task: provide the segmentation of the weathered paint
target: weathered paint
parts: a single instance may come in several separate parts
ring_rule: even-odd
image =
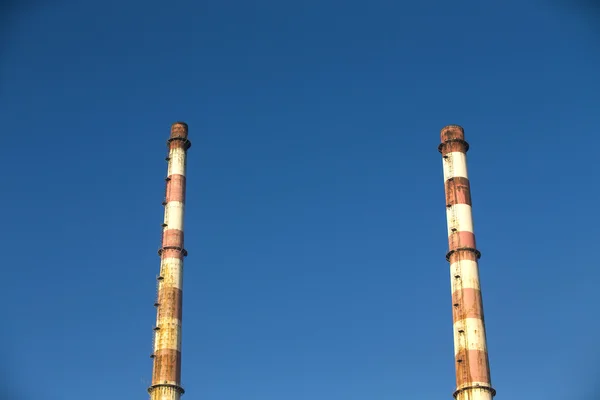
[[[170,318],[165,316],[157,320],[157,330],[155,330],[155,355],[157,350],[181,350],[181,320],[178,318]]]
[[[482,382],[480,383],[476,383],[469,388],[470,389],[458,392],[455,395],[456,400],[492,400],[493,398],[494,392],[490,391],[490,389],[483,388],[488,385]],[[476,387],[480,385],[482,387]]]
[[[456,125],[452,124],[453,125],[448,125],[442,128],[440,135],[442,143],[455,139],[459,139],[464,140],[464,129],[460,125]]]
[[[175,257],[163,257],[161,264],[161,270],[160,275],[163,279],[161,284],[169,287],[173,287],[178,289],[182,289],[183,285],[183,265],[181,258]]]
[[[185,176],[181,175],[171,175],[167,177],[167,181],[165,195],[165,201],[168,202],[174,201],[185,202],[186,186],[186,180]]]
[[[176,229],[168,229],[163,231],[163,247],[183,247],[184,241],[184,232],[180,230]]]
[[[470,186],[468,178],[458,177],[453,178],[445,181],[446,205],[448,207],[458,204],[463,204],[472,205],[471,201]]]
[[[476,261],[471,259],[464,259],[450,263],[451,279],[451,291],[454,292],[461,289],[468,288],[480,290],[479,276],[478,269],[478,265]]]
[[[450,178],[460,177],[468,179],[468,172],[466,160],[466,154],[463,152],[451,152],[446,154],[443,158],[443,164],[444,182]]]
[[[152,394],[152,400],[180,400],[180,394],[177,388],[164,385],[166,386],[160,386],[153,389]]]
[[[155,352],[155,365],[156,367],[153,372],[153,381],[157,383],[179,384],[180,380],[181,360],[181,355],[180,351],[169,349],[160,349]]]
[[[478,259],[478,255],[472,251],[468,250],[458,250],[460,251],[455,251],[451,254],[449,260],[448,260],[451,264],[459,262],[465,260],[477,261]]]
[[[489,370],[487,366],[487,352],[480,350],[473,350],[465,348],[461,348],[457,353],[456,351],[455,359],[457,370],[457,388],[458,388],[464,385],[471,385],[476,382],[490,383]]]
[[[188,135],[188,127],[187,123],[178,121],[172,124],[170,138],[182,138],[187,139]]]
[[[451,234],[448,238],[449,244],[449,249],[453,250],[461,248],[471,248],[476,249],[476,242],[474,234],[472,232],[464,231],[456,231]]]
[[[182,251],[178,249],[174,248],[165,248],[167,249],[162,249],[160,250],[162,258],[178,258],[182,261],[186,254]]]
[[[454,328],[455,336],[454,334],[455,355],[458,353],[459,349],[463,349],[485,351],[487,350],[485,340],[481,340],[481,337],[478,333],[484,329],[483,322],[480,318],[466,318],[458,321],[454,322]]]
[[[158,318],[159,324],[165,321],[165,318],[174,319],[181,321],[182,315],[182,291],[176,287],[168,286],[163,286],[159,292],[158,299]]]
[[[447,219],[448,235],[450,236],[453,232],[457,231],[474,233],[471,210],[471,206],[466,204],[456,204],[452,206],[447,208]]]
[[[453,321],[456,322],[462,319],[469,318],[476,318],[483,319],[483,314],[481,304],[481,293],[479,289],[465,288],[456,290],[452,293],[453,315]]]
[[[181,148],[171,148],[169,154],[170,162],[168,168],[167,176],[178,175],[185,176],[186,158],[186,153],[185,149]]]
[[[160,250],[161,262],[157,297],[155,304],[157,311],[156,325],[154,331],[154,342],[152,384],[148,390],[151,400],[178,400],[184,392],[181,386],[181,358],[183,283],[183,259],[187,253],[184,249],[184,223],[186,188],[186,164],[187,150],[191,145],[187,139],[188,131],[187,124],[179,122],[172,125],[170,138],[168,142],[169,153],[164,203],[165,207],[162,235],[162,245]]]
[[[442,129],[439,150],[442,155],[445,192],[449,254],[451,287],[456,379],[456,390],[453,396],[458,400],[491,400],[495,392],[491,385],[491,381],[486,342],[485,323],[478,268],[479,251],[477,251],[472,216],[472,203],[466,156],[469,146],[464,139],[464,131],[460,126],[450,125]]]
[[[184,227],[184,203],[179,201],[169,201],[165,206],[165,216],[164,220],[165,226],[165,230],[172,229],[183,231]]]

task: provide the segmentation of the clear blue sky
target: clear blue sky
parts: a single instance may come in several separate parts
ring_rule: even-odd
[[[150,376],[155,287],[166,164],[164,159],[170,124],[179,119],[189,123],[192,145],[189,154],[184,301],[183,382],[188,400],[346,400],[451,399],[454,383],[451,302],[441,158],[437,150],[440,129],[451,122],[463,125],[472,148],[468,156],[486,316],[492,377],[499,399],[571,399],[588,394],[600,371],[598,304],[598,159],[600,115],[600,30],[585,12],[546,2],[428,2],[307,0],[302,2],[264,1],[160,2],[111,0],[101,3],[59,1],[14,13],[0,66],[0,117],[3,133],[2,260],[4,310],[2,371],[4,384],[25,399],[72,400],[145,399]]]

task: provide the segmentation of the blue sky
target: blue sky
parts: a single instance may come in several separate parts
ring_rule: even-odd
[[[492,378],[500,399],[568,399],[589,394],[599,371],[597,304],[598,185],[600,32],[586,13],[546,2],[424,2],[307,0],[302,2],[253,1],[175,2],[109,0],[102,3],[61,1],[13,14],[0,68],[0,118],[3,132],[3,257],[4,343],[8,345],[0,365],[5,387],[23,398],[57,400],[143,399],[151,376],[152,326],[166,163],[164,159],[170,124],[178,119],[188,122],[193,145],[189,152],[184,299],[183,382],[189,400],[450,399],[454,386],[452,319],[441,157],[437,151],[440,129],[447,124],[462,124],[471,147],[468,158],[486,318]]]

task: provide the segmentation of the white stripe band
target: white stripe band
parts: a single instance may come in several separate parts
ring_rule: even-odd
[[[472,260],[461,260],[452,263],[450,266],[451,274],[451,283],[452,293],[460,289],[475,289],[480,290],[478,267],[477,262]]]
[[[175,318],[164,317],[157,321],[157,325],[159,328],[155,333],[155,338],[154,349],[155,351],[163,349],[180,350],[181,348],[181,320]]]
[[[443,159],[443,165],[444,181],[450,178],[457,177],[462,177],[468,179],[468,175],[466,158],[466,154],[462,152],[450,152],[452,153],[447,153]]]
[[[174,258],[171,257],[162,259],[161,266],[161,275],[163,278],[159,283],[159,291],[163,286],[168,287],[174,287],[182,290],[183,278],[183,261],[179,258]]]
[[[169,156],[170,158],[168,165],[168,169],[167,176],[177,174],[185,176],[186,164],[186,155],[184,149],[180,148],[175,148],[170,150]]]
[[[454,322],[454,343],[455,355],[457,355],[461,349],[470,350],[475,350],[486,351],[485,334],[484,326],[482,320],[478,318],[467,318]]]
[[[472,218],[472,210],[470,205],[466,204],[456,204],[446,209],[447,219],[447,226],[448,236],[455,232],[469,232],[474,233],[474,230]]]
[[[177,201],[169,201],[165,206],[164,218],[164,222],[166,225],[163,230],[174,229],[184,231],[184,210],[185,206],[183,202]]]

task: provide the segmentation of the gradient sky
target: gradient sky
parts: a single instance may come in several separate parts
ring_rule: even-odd
[[[437,151],[440,128],[451,123],[462,124],[471,147],[468,157],[476,235],[483,255],[480,264],[492,378],[500,399],[570,399],[588,394],[600,371],[598,303],[598,159],[600,115],[600,30],[585,12],[542,1],[463,2],[335,1],[331,0],[174,2],[109,0],[101,3],[59,1],[14,13],[0,63],[4,195],[0,199],[4,214],[2,239],[4,312],[2,382],[15,398],[61,400],[145,399],[150,379],[155,290],[163,208],[166,144],[171,123],[181,119],[190,125],[188,173],[182,381],[189,400],[357,400],[450,399],[455,386],[449,268],[444,258],[447,245],[441,156]]]

